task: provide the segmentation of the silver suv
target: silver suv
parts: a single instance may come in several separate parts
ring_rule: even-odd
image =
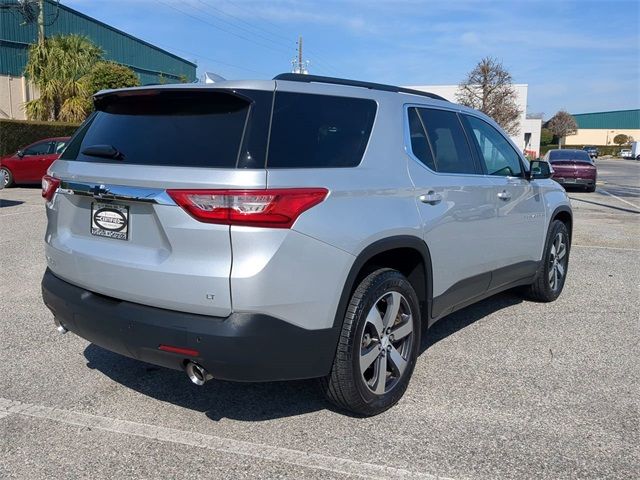
[[[106,349],[157,365],[184,370],[196,385],[211,379],[262,381],[317,378],[327,398],[339,406],[361,415],[375,415],[395,404],[406,390],[420,350],[421,329],[457,310],[506,289],[524,285],[537,301],[554,301],[562,290],[567,272],[573,215],[565,191],[551,179],[547,162],[527,162],[505,133],[487,116],[430,94],[392,86],[285,73],[270,81],[230,81],[209,86],[169,85],[99,92],[94,99],[96,111],[82,126],[42,182],[49,225],[45,236],[47,269],[42,282],[43,297],[61,333],[68,330]]]

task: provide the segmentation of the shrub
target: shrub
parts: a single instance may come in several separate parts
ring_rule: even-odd
[[[104,61],[100,61],[93,66],[86,78],[86,82],[88,93],[92,95],[101,90],[106,89],[113,89],[140,86],[140,80],[133,70],[125,66],[112,62]]]
[[[14,153],[21,148],[31,143],[45,138],[67,136],[71,136],[79,126],[78,124],[65,123],[59,122],[46,122],[11,120],[0,119],[0,155],[5,155]]]

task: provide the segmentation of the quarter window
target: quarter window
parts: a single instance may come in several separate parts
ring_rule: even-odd
[[[276,93],[268,155],[268,168],[307,168],[354,167],[360,163],[369,139],[375,117],[377,106],[374,100],[322,95],[280,92]]]
[[[504,176],[522,176],[522,168],[519,156],[504,136],[496,129],[486,122],[478,118],[464,115],[472,132],[483,162],[489,175]]]
[[[426,131],[428,142],[431,147],[435,170],[440,173],[474,174],[478,173],[474,159],[463,129],[457,114],[450,111],[422,108],[418,108],[418,112]]]
[[[436,167],[430,145],[429,145],[425,130],[416,108],[410,108],[408,112],[411,146],[412,152],[416,158],[432,170],[436,171]]]

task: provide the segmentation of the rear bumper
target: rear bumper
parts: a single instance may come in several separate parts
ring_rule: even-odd
[[[207,369],[214,378],[238,381],[264,381],[287,380],[321,377],[329,373],[335,353],[339,332],[335,329],[307,330],[270,316],[250,313],[235,313],[225,318],[185,313],[146,306],[99,295],[61,280],[47,269],[42,280],[43,301],[58,321],[67,329],[97,345],[114,352],[150,363],[174,369],[183,369],[186,360],[195,361]],[[193,357],[158,350],[159,345],[170,345],[194,350],[199,353]]]
[[[596,178],[578,178],[556,177],[552,177],[555,181],[562,185],[571,186],[593,186],[596,182]]]

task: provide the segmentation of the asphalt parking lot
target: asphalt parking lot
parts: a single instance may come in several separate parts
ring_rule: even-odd
[[[42,242],[45,225],[44,208],[38,187],[0,190],[0,323],[2,343],[0,369],[0,477],[27,479],[72,478],[358,478],[362,477],[395,478],[509,479],[516,478],[636,478],[640,469],[639,401],[640,235],[640,161],[598,160],[599,182],[596,193],[570,192],[576,216],[568,280],[562,297],[553,304],[532,303],[509,291],[449,316],[428,332],[409,390],[396,408],[371,419],[352,418],[334,410],[317,394],[313,381],[258,384],[239,384],[212,381],[200,388],[191,384],[184,374],[143,364],[105,351],[72,334],[58,335],[40,296],[40,280],[45,267]]]

